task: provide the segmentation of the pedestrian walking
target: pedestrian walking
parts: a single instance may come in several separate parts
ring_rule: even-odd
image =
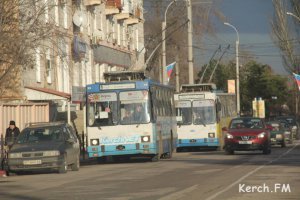
[[[11,120],[13,121],[10,121],[9,126],[6,130],[5,139],[5,144],[10,150],[10,148],[15,141],[18,136],[20,133],[20,131],[18,127],[16,127],[15,121]]]

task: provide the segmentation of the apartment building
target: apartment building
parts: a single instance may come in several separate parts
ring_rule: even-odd
[[[128,70],[142,70],[144,63],[144,56],[145,50],[144,46],[143,7],[143,0],[50,0],[41,0],[37,1],[32,1],[32,8],[36,10],[41,9],[43,14],[39,16],[39,23],[45,23],[52,30],[52,35],[33,50],[34,58],[33,67],[22,71],[21,78],[22,95],[24,101],[35,102],[50,102],[50,120],[64,120],[72,118],[70,112],[75,112],[76,115],[82,116],[82,107],[80,106],[83,102],[82,95],[86,84],[103,81],[103,73],[107,71]],[[69,112],[66,116],[67,109]]]

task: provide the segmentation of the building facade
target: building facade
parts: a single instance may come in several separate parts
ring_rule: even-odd
[[[33,1],[32,8],[37,9],[43,7],[43,14],[39,15],[40,21],[50,26],[53,33],[50,37],[34,48],[33,55],[34,60],[33,67],[22,71],[21,76],[21,91],[22,101],[35,102],[50,102],[50,120],[55,120],[66,119],[66,115],[59,117],[57,113],[62,112],[67,112],[68,108],[75,112],[80,112],[82,100],[82,90],[87,84],[104,81],[103,77],[103,73],[108,71],[129,70],[142,70],[144,63],[144,56],[145,50],[144,46],[143,5],[143,0],[50,0]],[[79,95],[73,95],[80,90]]]

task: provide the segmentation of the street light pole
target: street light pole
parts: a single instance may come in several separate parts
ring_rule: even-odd
[[[167,85],[168,84],[167,79],[166,61],[166,40],[165,42],[166,36],[166,25],[167,12],[170,6],[175,2],[176,2],[176,0],[172,0],[174,1],[170,2],[165,11],[164,16],[164,21],[162,23],[162,68],[163,74],[162,72],[163,76],[163,84]]]
[[[188,62],[189,80],[189,84],[193,84],[194,82],[194,78],[193,71],[194,73],[193,60],[193,55],[192,38],[192,31],[193,33],[192,26],[193,26],[192,21],[192,7],[191,0],[186,0],[187,6],[187,16],[189,21],[188,22]]]
[[[235,26],[234,26],[229,23],[226,22],[223,24],[229,26],[235,30],[237,35],[236,46],[236,87],[237,103],[237,114],[240,115],[240,93],[239,88],[240,90],[239,81],[239,34]]]

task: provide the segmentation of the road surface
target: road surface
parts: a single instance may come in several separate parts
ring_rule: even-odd
[[[286,200],[291,199],[300,200],[300,142],[296,140],[295,144],[287,146],[286,148],[274,147],[271,155],[264,155],[259,152],[241,152],[234,155],[225,155],[223,151],[193,152],[174,153],[172,160],[162,160],[158,162],[135,161],[119,163],[99,164],[92,162],[85,162],[78,172],[69,171],[65,174],[50,173],[18,175],[4,178],[0,178],[0,199],[44,200],[71,199],[86,199],[120,200],[135,199],[150,200],[154,199],[163,200],[175,200],[179,199],[196,200],[207,200],[220,199],[225,200],[280,199]]]

